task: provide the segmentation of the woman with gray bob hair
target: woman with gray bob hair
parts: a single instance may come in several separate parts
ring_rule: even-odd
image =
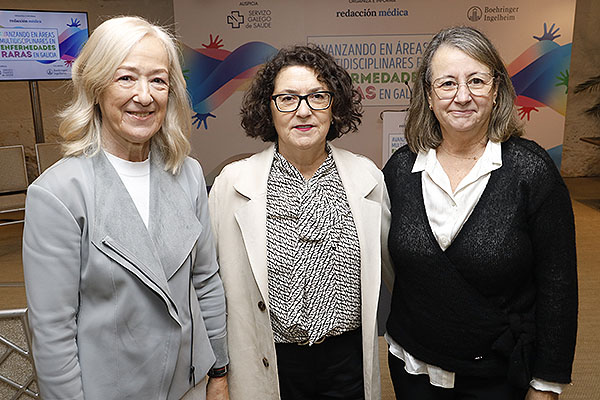
[[[514,106],[515,94],[508,72],[492,43],[478,30],[468,27],[454,27],[438,31],[427,47],[417,74],[405,130],[407,145],[396,151],[383,169],[391,203],[391,222],[388,245],[394,266],[395,278],[386,336],[389,346],[389,365],[397,399],[444,400],[530,400],[557,399],[564,386],[570,382],[577,327],[577,280],[574,223],[569,193],[557,169],[544,149],[534,142],[519,137],[523,132],[518,122]]]
[[[33,342],[32,347],[41,395],[45,399],[170,399],[228,400],[226,373],[228,361],[224,290],[220,279],[209,219],[207,194],[201,166],[188,156],[191,112],[174,38],[164,29],[138,17],[117,17],[102,23],[91,35],[73,66],[74,99],[62,114],[60,133],[64,141],[65,157],[47,170],[28,189],[23,244],[23,264]]]
[[[511,136],[520,136],[524,133],[514,109],[514,103],[516,96],[510,77],[502,60],[491,42],[477,30],[466,27],[459,27],[445,30],[436,35],[429,44],[423,56],[422,63],[423,67],[418,70],[413,89],[405,131],[407,142],[413,152],[435,148],[442,142],[442,134],[440,124],[435,115],[430,109],[428,100],[431,90],[432,80],[431,61],[438,48],[442,46],[451,46],[458,49],[489,68],[494,78],[494,82],[497,87],[496,104],[491,114],[487,134],[489,139],[498,142],[503,142]]]

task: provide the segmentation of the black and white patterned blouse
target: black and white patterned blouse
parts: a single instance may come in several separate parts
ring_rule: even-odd
[[[267,185],[267,257],[270,311],[275,343],[315,343],[327,336],[333,336],[358,328],[361,320],[360,281],[360,248],[355,225],[343,186],[328,146],[328,156],[310,180],[305,180],[301,173],[276,150]]]

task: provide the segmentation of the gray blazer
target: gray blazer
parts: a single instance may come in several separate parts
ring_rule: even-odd
[[[36,364],[40,391],[44,399],[179,399],[191,388],[190,375],[193,366],[196,382],[200,382],[210,367],[227,365],[225,315],[225,302],[210,227],[205,184],[200,164],[188,157],[177,176],[164,171],[159,152],[152,152],[150,171],[150,216],[147,230],[122,181],[102,151],[95,156],[63,159],[41,175],[28,189],[23,244],[23,260],[31,329],[33,334],[33,354]]]

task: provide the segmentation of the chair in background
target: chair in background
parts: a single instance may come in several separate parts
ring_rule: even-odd
[[[39,397],[36,372],[31,350],[31,339],[27,316],[27,309],[16,309],[12,310],[4,310],[0,311],[0,398],[14,400],[26,398],[31,398],[38,399]]]
[[[24,211],[25,207],[25,201],[28,182],[25,160],[24,149],[22,145],[8,146],[0,147],[0,226],[23,222],[23,218],[12,219],[4,218],[2,214]]]
[[[35,146],[36,151],[37,165],[39,174],[40,174],[57,161],[62,158],[62,151],[60,143],[36,143]]]

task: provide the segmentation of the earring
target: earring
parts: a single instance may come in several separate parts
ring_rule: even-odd
[[[433,108],[430,102],[429,105],[429,109],[432,110],[433,110]]]

